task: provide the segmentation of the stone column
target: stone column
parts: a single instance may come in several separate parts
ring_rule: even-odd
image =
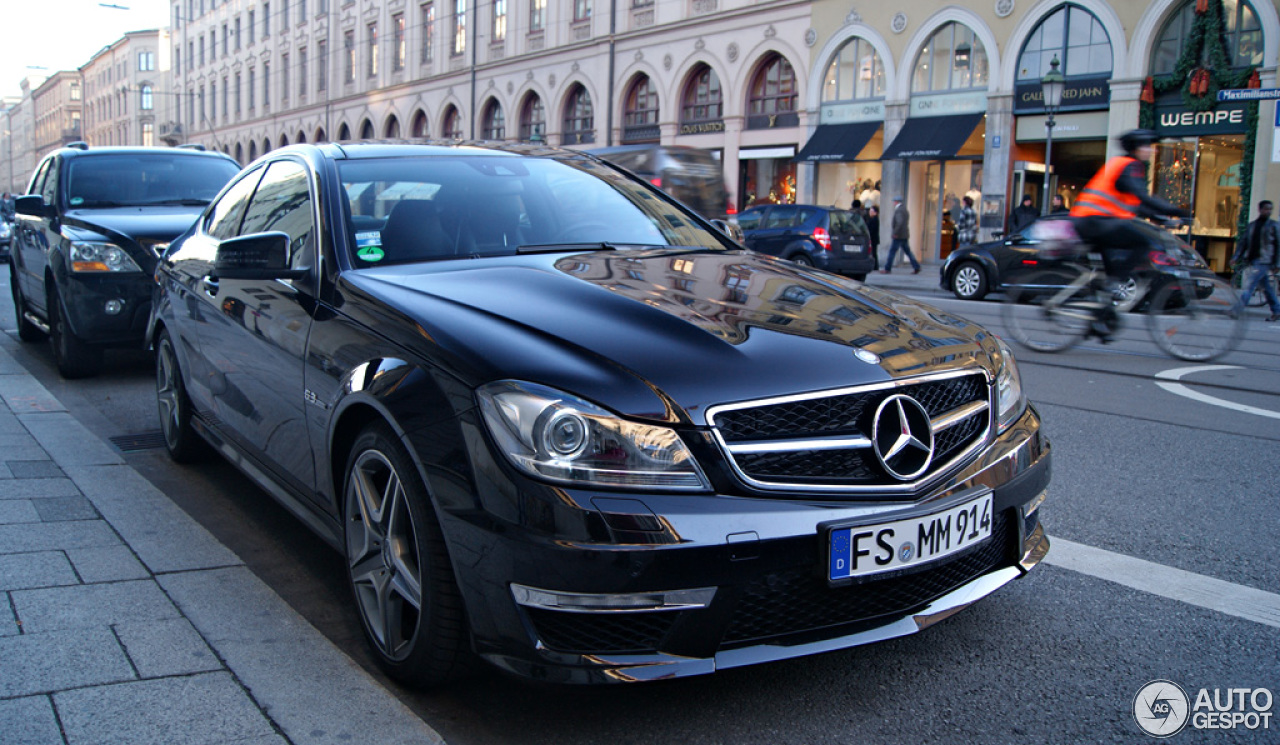
[[[893,212],[893,198],[899,196],[903,198],[906,204],[908,163],[900,160],[882,161],[881,190],[881,239],[882,259],[887,256],[888,247],[891,242],[891,219]],[[910,108],[909,103],[904,102],[885,106],[884,139],[886,147],[894,140],[905,124]]]
[[[1125,132],[1138,127],[1140,120],[1140,98],[1143,79],[1115,80],[1111,81],[1110,110],[1108,126],[1107,159],[1121,155],[1123,151],[1118,141],[1119,136]]]
[[[1011,209],[1006,191],[1011,177],[1012,162],[1010,154],[1013,146],[1015,121],[1013,114],[1014,97],[1010,94],[989,96],[986,116],[982,195],[1005,195],[1004,215]],[[979,229],[978,242],[994,240],[993,233],[1002,231],[1003,227]],[[973,207],[978,211],[980,223],[982,206],[978,204]]]

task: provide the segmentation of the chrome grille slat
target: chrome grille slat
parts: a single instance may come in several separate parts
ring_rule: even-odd
[[[714,436],[739,478],[751,486],[765,490],[845,492],[855,498],[861,493],[911,493],[976,454],[992,433],[993,389],[986,372],[969,370],[825,391],[710,407],[708,417]],[[895,394],[904,394],[918,401],[928,414],[934,438],[934,459],[927,471],[911,482],[902,482],[890,475],[876,456],[872,440],[872,420],[881,401]]]

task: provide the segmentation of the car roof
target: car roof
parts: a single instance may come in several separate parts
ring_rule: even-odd
[[[290,152],[320,152],[331,159],[364,159],[398,157],[444,156],[461,154],[494,157],[549,157],[568,158],[575,157],[596,160],[593,155],[581,151],[533,143],[467,140],[422,140],[418,141],[396,140],[346,142],[292,145],[282,149],[271,151],[268,155]]]
[[[63,147],[58,151],[64,158],[68,157],[77,158],[116,154],[160,154],[175,155],[181,157],[212,157],[235,162],[233,158],[219,151],[171,147],[145,147],[108,146],[104,147]]]

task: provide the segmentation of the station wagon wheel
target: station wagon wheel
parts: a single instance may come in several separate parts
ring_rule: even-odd
[[[798,253],[788,257],[788,260],[800,266],[809,267],[815,266],[813,260],[807,255],[803,253]]]
[[[980,300],[987,294],[987,282],[985,274],[978,264],[971,262],[964,262],[953,272],[951,280],[951,289],[958,298],[968,300]]]
[[[76,337],[66,320],[67,314],[65,305],[57,288],[51,285],[49,289],[48,308],[50,332],[55,362],[62,377],[69,379],[75,379],[94,376],[99,373],[103,359],[103,349],[89,344]]]
[[[156,390],[159,419],[167,450],[174,461],[180,463],[189,463],[199,460],[207,451],[207,445],[191,425],[192,408],[174,346],[168,331],[162,329],[156,343]]]
[[[460,673],[467,634],[461,600],[439,526],[425,488],[406,451],[386,424],[375,424],[363,431],[352,447],[344,490],[344,541],[349,580],[366,637],[380,665],[392,677],[413,685],[439,685]]]

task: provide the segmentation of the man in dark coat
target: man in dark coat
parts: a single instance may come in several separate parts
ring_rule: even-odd
[[[1020,205],[1012,211],[1011,216],[1010,234],[1020,234],[1036,220],[1039,216],[1039,212],[1033,205],[1033,198],[1029,195],[1024,195]]]

